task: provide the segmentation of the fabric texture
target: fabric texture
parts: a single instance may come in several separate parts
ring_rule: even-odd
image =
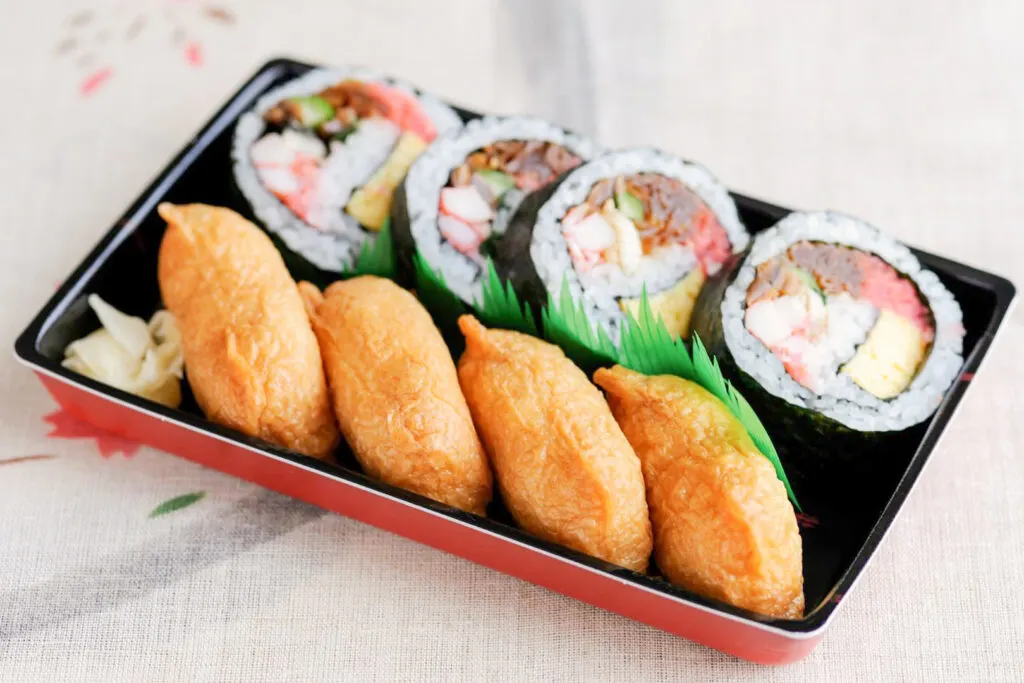
[[[730,187],[792,207],[838,209],[863,217],[908,243],[1024,281],[1024,191],[1023,3],[1007,0],[967,2],[737,2],[482,0],[340,2],[245,0],[11,0],[0,19],[0,78],[8,98],[0,112],[0,346],[10,349],[18,332],[118,216],[226,97],[268,57],[286,54],[324,63],[361,63],[395,73],[457,103],[485,111],[535,113],[596,136],[609,146],[650,143],[706,164]],[[1015,355],[1024,345],[1024,314],[1017,311],[998,340],[906,507],[817,650],[801,663],[776,669],[750,664],[154,450],[100,437],[59,413],[36,379],[7,352],[0,365],[0,681],[445,680],[1024,681],[1024,425],[1024,370]]]

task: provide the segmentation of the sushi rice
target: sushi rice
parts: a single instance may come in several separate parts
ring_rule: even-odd
[[[678,283],[699,264],[692,249],[677,245],[659,250],[658,257],[645,259],[643,268],[631,274],[616,266],[601,265],[581,274],[575,267],[566,240],[562,223],[570,209],[583,203],[596,183],[605,179],[642,173],[655,174],[679,181],[699,197],[714,214],[725,231],[733,252],[739,252],[746,248],[749,237],[728,190],[704,167],[652,148],[639,148],[605,154],[571,172],[539,210],[534,226],[529,255],[548,293],[559,293],[565,277],[572,296],[582,302],[589,319],[596,324],[602,324],[613,340],[617,341],[624,316],[619,299],[640,297],[645,288],[649,296],[667,290]]]
[[[258,100],[254,108],[240,117],[234,135],[232,151],[233,171],[238,186],[262,223],[290,249],[324,270],[339,272],[352,265],[369,233],[356,219],[344,210],[354,191],[364,184],[382,165],[396,147],[400,129],[387,119],[366,118],[343,141],[333,140],[326,144],[310,132],[286,129],[280,134],[268,134],[264,114],[284,99],[315,94],[347,79],[382,84],[413,97],[436,128],[438,135],[461,128],[461,119],[453,109],[431,95],[419,92],[411,86],[361,66],[313,70],[269,92]],[[298,191],[301,179],[289,171],[277,172],[272,167],[286,164],[297,156],[319,165],[312,190],[301,195],[308,220],[304,220],[270,190]]]
[[[793,213],[757,237],[734,279],[725,291],[721,304],[722,327],[725,344],[740,370],[755,380],[766,392],[793,405],[819,413],[854,430],[865,432],[901,430],[921,422],[934,412],[962,366],[963,325],[960,306],[934,273],[924,269],[907,247],[884,235],[875,228],[855,218],[835,212]],[[877,256],[913,283],[934,319],[934,337],[926,357],[907,388],[892,398],[884,399],[859,386],[847,372],[818,373],[809,381],[813,388],[794,379],[778,356],[749,329],[747,294],[755,280],[757,266],[785,253],[792,245],[802,241],[839,245]],[[830,308],[834,299],[846,307],[847,326],[829,342],[836,351],[832,363],[848,361],[855,346],[863,344],[876,319],[874,311],[858,310],[847,295],[828,296]],[[758,320],[754,326],[763,338],[768,325]],[[776,306],[775,314],[781,313],[781,307]]]
[[[487,116],[470,121],[460,130],[453,130],[437,139],[414,163],[407,176],[405,184],[409,230],[416,249],[432,268],[441,272],[449,288],[465,302],[475,302],[482,291],[483,259],[464,254],[444,237],[438,227],[439,213],[439,198],[443,189],[448,185],[452,171],[464,163],[470,154],[495,142],[513,140],[547,142],[562,146],[585,162],[600,153],[601,149],[595,142],[539,118],[522,116],[500,117]],[[514,188],[503,197],[491,227],[492,233],[500,235],[526,193]]]

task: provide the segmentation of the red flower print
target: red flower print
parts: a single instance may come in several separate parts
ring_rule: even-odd
[[[80,420],[63,410],[58,410],[42,418],[52,426],[52,431],[46,436],[56,439],[94,439],[101,456],[108,458],[118,453],[130,458],[139,450],[140,444],[109,433]]]
[[[101,86],[109,80],[113,73],[112,68],[105,67],[91,73],[83,79],[79,87],[80,95],[85,96],[90,95],[97,91]]]
[[[230,28],[236,21],[233,11],[219,4],[212,4],[210,0],[145,0],[138,2],[120,2],[112,7],[78,12],[66,18],[53,52],[57,58],[70,63],[83,74],[78,86],[79,96],[88,97],[107,84],[114,75],[114,69],[109,65],[112,46],[151,43],[166,45],[183,56],[185,63],[194,68],[201,68],[205,62],[205,50],[200,38],[211,25]]]
[[[191,42],[185,47],[184,54],[186,62],[192,66],[197,67],[202,66],[203,62],[203,53],[201,44],[197,42]]]

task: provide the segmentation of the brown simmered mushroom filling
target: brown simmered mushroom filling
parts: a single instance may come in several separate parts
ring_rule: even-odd
[[[441,190],[439,207],[438,228],[445,240],[457,250],[475,260],[481,261],[480,246],[495,232],[501,232],[508,215],[525,193],[539,189],[581,163],[581,159],[561,145],[545,141],[504,140],[490,144],[470,154],[465,161],[451,172],[449,185]]]

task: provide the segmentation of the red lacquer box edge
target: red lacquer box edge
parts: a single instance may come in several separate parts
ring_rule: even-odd
[[[742,658],[765,664],[786,664],[809,654],[822,638],[825,624],[809,632],[789,632],[643,587],[606,572],[517,541],[423,506],[398,499],[290,458],[195,428],[58,376],[18,358],[34,369],[45,388],[64,410],[115,435],[143,443],[278,492],[470,560],[477,563]]]

